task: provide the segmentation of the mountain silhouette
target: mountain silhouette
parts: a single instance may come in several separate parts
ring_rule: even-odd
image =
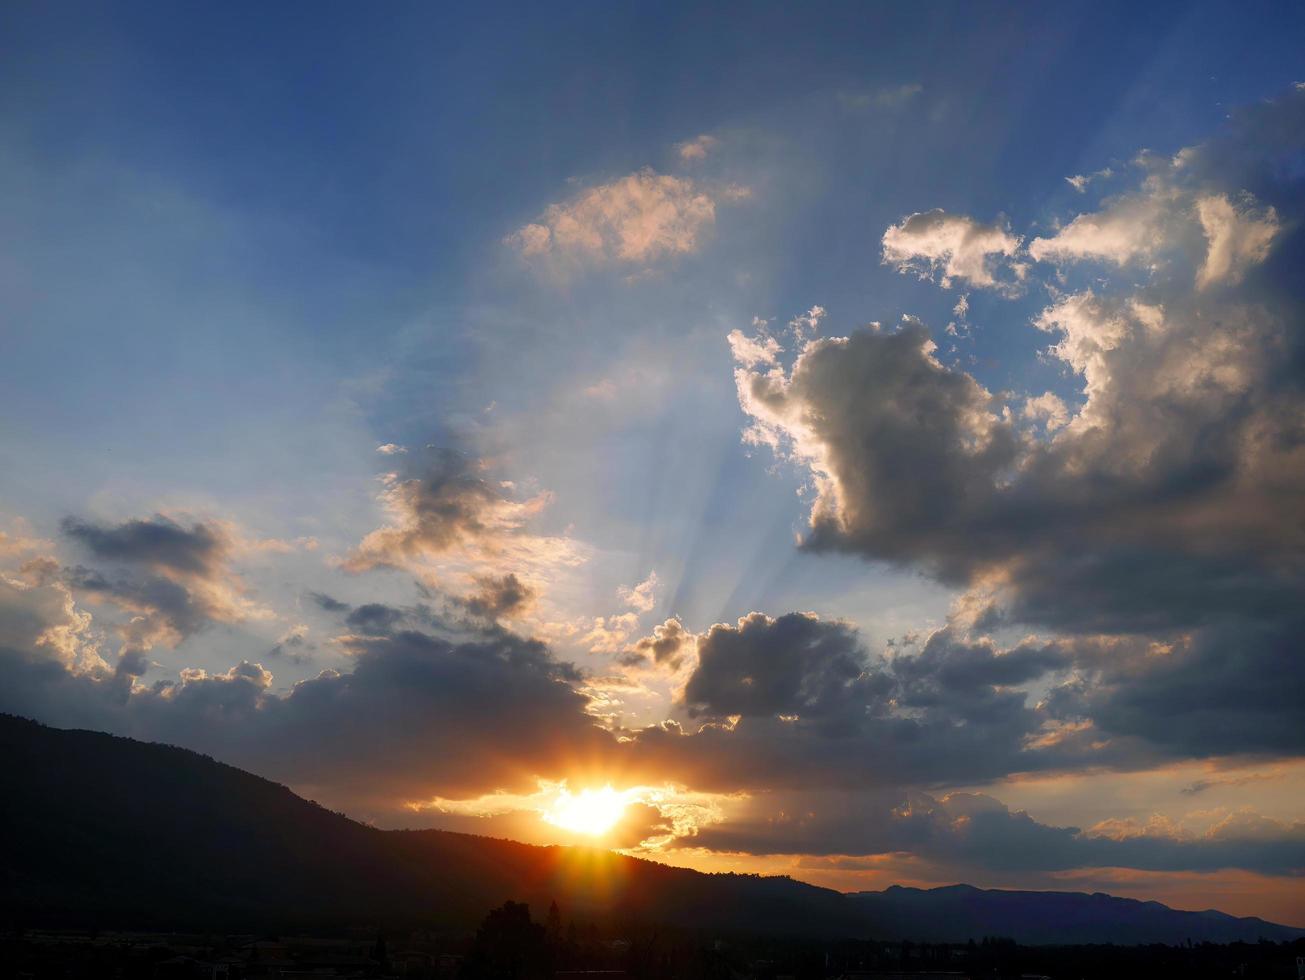
[[[963,886],[926,890],[899,888],[845,895],[783,877],[701,873],[587,848],[545,847],[445,831],[386,831],[366,826],[305,800],[278,784],[187,750],[86,731],[56,729],[0,714],[0,830],[7,854],[0,868],[0,917],[15,924],[121,927],[291,928],[378,921],[469,928],[489,909],[511,898],[544,910],[556,899],[574,918],[780,935],[959,941],[984,935],[1004,935],[1028,943],[1283,940],[1305,935],[1303,930],[1211,912],[1180,912],[1155,903],[1084,894],[986,891]]]
[[[1011,937],[1026,945],[1112,943],[1120,945],[1159,943],[1174,945],[1187,942],[1255,942],[1262,938],[1278,942],[1305,936],[1305,930],[1271,923],[1256,917],[1238,918],[1219,911],[1177,911],[1158,902],[1122,898],[1100,893],[988,890],[960,884],[930,889],[891,886],[883,891],[852,893],[846,898],[863,911],[863,921],[874,924],[877,934],[927,942],[946,942],[987,935]]]

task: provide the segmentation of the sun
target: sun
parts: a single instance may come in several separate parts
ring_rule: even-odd
[[[629,801],[626,793],[615,791],[609,783],[601,789],[584,789],[575,794],[562,787],[550,808],[543,813],[543,819],[550,824],[572,832],[598,837],[610,831],[623,816]]]

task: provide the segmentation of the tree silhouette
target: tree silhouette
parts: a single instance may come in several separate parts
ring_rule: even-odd
[[[532,921],[529,905],[508,900],[500,907],[491,910],[478,928],[468,962],[467,973],[473,977],[497,980],[527,980],[531,978],[547,976],[550,972],[544,926]]]

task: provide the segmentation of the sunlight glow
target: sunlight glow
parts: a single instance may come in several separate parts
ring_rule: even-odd
[[[543,819],[552,825],[574,832],[597,837],[609,832],[619,821],[624,814],[629,801],[628,792],[616,792],[609,783],[601,789],[585,789],[575,794],[565,788],[561,789],[551,808],[543,813]]]

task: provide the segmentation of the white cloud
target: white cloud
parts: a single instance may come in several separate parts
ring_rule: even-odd
[[[1028,248],[1029,255],[1037,261],[1063,262],[1088,259],[1109,261],[1121,266],[1134,261],[1151,259],[1169,239],[1176,195],[1171,189],[1153,179],[1145,193],[1117,198],[1106,208],[1096,213],[1080,214],[1051,237],[1033,239]]]
[[[778,357],[784,350],[773,337],[761,335],[750,337],[735,329],[729,333],[727,338],[734,361],[747,368],[754,368],[760,365],[774,366],[778,364]]]
[[[1103,179],[1107,179],[1113,176],[1113,170],[1109,167],[1107,167],[1089,174],[1069,176],[1065,178],[1066,182],[1070,184],[1074,189],[1080,193],[1085,193],[1088,185],[1094,181]]]
[[[932,211],[912,214],[885,231],[882,240],[884,263],[895,266],[900,272],[915,272],[925,279],[939,274],[941,285],[949,289],[955,280],[962,280],[981,287],[999,287],[1003,285],[994,276],[994,260],[1015,258],[1022,240],[1000,225],[985,225],[967,216],[949,214],[938,208]],[[1010,268],[1016,279],[1020,278],[1021,268],[1013,263]]]
[[[1036,397],[1030,396],[1025,399],[1022,414],[1027,419],[1042,423],[1048,433],[1056,431],[1068,423],[1070,416],[1069,411],[1063,400],[1051,392],[1046,392]]]
[[[678,144],[677,149],[681,158],[687,161],[704,159],[719,143],[719,139],[707,134],[702,134],[694,138]]]
[[[659,582],[656,572],[652,571],[645,580],[632,587],[628,586],[619,586],[618,595],[622,601],[632,608],[640,612],[650,612],[656,604],[656,593]]]
[[[567,201],[550,205],[537,222],[529,223],[506,237],[505,242],[526,257],[550,255],[627,262],[646,262],[697,250],[705,232],[715,224],[716,203],[706,189],[690,179],[658,174],[646,169],[586,190]]]
[[[1197,287],[1203,289],[1220,282],[1235,284],[1240,281],[1248,267],[1264,260],[1280,228],[1275,210],[1271,207],[1259,213],[1247,204],[1237,208],[1225,195],[1207,195],[1196,201],[1197,213],[1208,244],[1206,259],[1197,275]]]

